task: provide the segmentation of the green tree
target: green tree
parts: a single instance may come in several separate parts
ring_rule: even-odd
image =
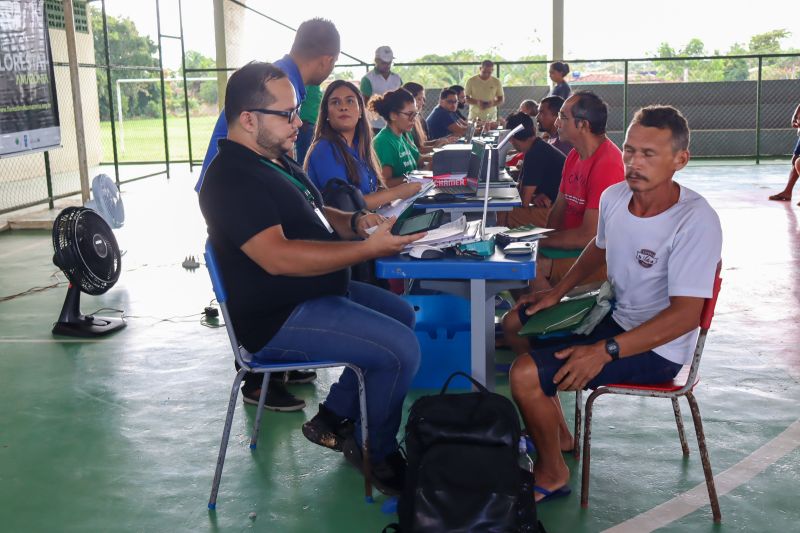
[[[157,67],[157,45],[147,36],[140,35],[134,23],[129,18],[107,16],[109,59],[111,66],[123,65],[130,66]],[[110,117],[109,98],[105,68],[99,67],[106,65],[105,54],[106,49],[103,35],[102,12],[90,5],[89,10],[94,41],[95,62],[98,66],[97,77],[101,119]],[[149,102],[160,100],[160,89],[158,83],[124,84],[121,90],[123,97],[123,113],[136,116],[151,114],[156,111],[160,115],[160,105],[154,108]],[[157,77],[157,71],[147,70],[129,70],[121,71],[112,69],[112,91],[117,79],[130,78]]]
[[[757,54],[768,54],[781,52],[781,40],[791,36],[791,32],[785,29],[778,29],[752,36],[749,43],[749,47],[750,53]]]
[[[216,79],[212,81],[191,81],[187,83],[188,86],[187,91],[189,98],[190,108],[194,109],[199,105],[216,106],[218,98],[217,84]],[[196,51],[192,50],[187,50],[185,57],[185,64],[187,69],[201,69],[216,68],[216,64],[215,60]],[[186,77],[208,77],[211,73],[189,73]]]

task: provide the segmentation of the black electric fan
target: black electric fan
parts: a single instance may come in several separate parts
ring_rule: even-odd
[[[104,335],[122,328],[126,325],[123,319],[80,314],[80,293],[84,292],[91,295],[102,295],[115,284],[121,272],[121,256],[117,242],[109,225],[96,211],[83,207],[68,207],[59,213],[53,225],[54,264],[64,272],[70,283],[60,316],[53,328],[53,334],[83,337],[91,337]]]

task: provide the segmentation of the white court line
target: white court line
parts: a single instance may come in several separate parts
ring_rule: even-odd
[[[20,343],[43,344],[49,343],[50,344],[77,343],[99,343],[111,339],[99,339],[95,340],[82,338],[83,339],[28,339],[6,338],[0,338],[0,344],[13,344]]]
[[[746,483],[800,445],[800,419],[798,419],[774,439],[763,445],[741,461],[715,477],[715,484],[719,498]],[[708,494],[705,481],[690,490],[648,511],[608,529],[603,533],[641,533],[653,531],[685,516],[702,507],[709,506]],[[722,508],[723,524],[725,512]]]

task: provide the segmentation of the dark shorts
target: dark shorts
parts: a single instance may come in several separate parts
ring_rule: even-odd
[[[683,365],[669,361],[651,350],[643,353],[623,358],[606,364],[598,375],[587,384],[587,389],[593,389],[598,386],[614,383],[658,384],[673,379],[681,369]],[[609,313],[595,328],[589,335],[570,335],[545,339],[531,339],[531,356],[538,368],[539,378],[542,389],[547,396],[553,396],[558,392],[552,378],[566,361],[558,359],[554,356],[555,352],[570,346],[590,344],[622,334],[625,330],[614,321]]]
[[[796,157],[800,157],[800,137],[798,137],[798,139],[794,149],[793,154]]]

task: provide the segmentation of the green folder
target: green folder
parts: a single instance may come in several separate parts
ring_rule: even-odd
[[[566,249],[548,248],[544,246],[540,246],[538,252],[539,255],[552,259],[571,258],[578,258],[583,251],[583,249]]]
[[[522,336],[538,336],[552,333],[572,330],[579,325],[584,318],[596,304],[596,297],[584,297],[565,300],[554,306],[540,311],[531,316],[518,333]]]

